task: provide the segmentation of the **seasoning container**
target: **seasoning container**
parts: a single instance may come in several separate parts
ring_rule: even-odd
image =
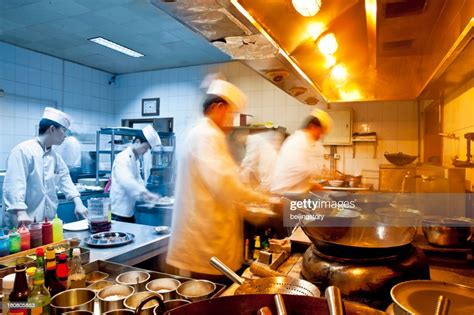
[[[60,218],[59,220],[57,213],[55,217],[52,221],[53,231],[53,242],[58,242],[62,240],[63,240],[63,222]]]
[[[11,234],[10,232],[9,239],[9,250],[10,254],[14,254],[15,253],[20,252],[21,248],[21,242],[20,235],[17,233],[15,228],[14,227]]]
[[[30,231],[28,229],[25,225],[26,224],[22,224],[20,228],[19,227],[18,232],[20,236],[21,247],[21,251],[27,250],[30,249],[31,241]]]
[[[4,234],[3,230],[0,230],[0,257],[6,256],[9,255],[9,236]]]
[[[26,269],[26,272],[28,284],[29,290],[31,291],[33,287],[33,281],[34,275],[36,271],[36,267],[33,266]]]
[[[9,295],[9,302],[20,302],[14,304],[18,304],[27,302],[29,291],[27,279],[26,274],[26,266],[22,263],[16,264],[15,273],[16,274],[14,283],[13,288]],[[20,314],[24,315],[28,314],[28,310],[26,306],[20,306],[20,308],[9,309],[8,314]],[[11,305],[14,303],[10,303],[10,307]]]
[[[2,291],[3,295],[2,304],[2,314],[8,314],[8,312],[9,294],[12,292],[15,279],[15,275],[14,273],[8,275],[3,278],[2,283]]]
[[[68,256],[64,253],[61,253],[58,257],[58,262],[56,270],[56,275],[58,279],[61,283],[66,289],[69,289],[68,281],[69,273],[68,261],[67,263]]]
[[[31,248],[34,248],[39,247],[43,245],[42,234],[42,224],[37,222],[36,221],[36,217],[33,222],[30,226],[30,230],[29,228],[30,234],[31,244]]]
[[[46,218],[45,216],[44,221],[42,224],[42,240],[44,246],[53,242],[53,228],[52,223],[48,221],[47,216]]]

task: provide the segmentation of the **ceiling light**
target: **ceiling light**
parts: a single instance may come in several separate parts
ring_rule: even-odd
[[[333,67],[331,71],[331,77],[337,84],[341,84],[345,82],[347,79],[347,69],[342,65],[337,65]]]
[[[104,46],[122,53],[132,57],[143,57],[144,55],[135,51],[108,40],[102,37],[97,37],[93,38],[90,38],[89,40],[100,45]]]
[[[321,7],[321,0],[292,0],[292,3],[296,11],[303,16],[307,17],[316,15],[319,11]]]
[[[325,64],[323,65],[327,68],[330,68],[336,64],[336,58],[334,56],[330,55],[324,55],[325,60]]]
[[[318,47],[321,52],[322,53],[326,55],[330,55],[334,54],[337,50],[338,48],[338,44],[335,35],[332,33],[328,33],[321,37],[318,42]]]
[[[322,23],[317,22],[317,23],[310,23],[307,29],[308,34],[312,37],[315,42],[318,38],[319,38],[322,33],[326,31],[326,28],[324,24]]]

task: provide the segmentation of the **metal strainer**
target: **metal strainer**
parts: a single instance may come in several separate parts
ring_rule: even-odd
[[[251,294],[280,294],[301,295],[315,297],[320,297],[320,290],[314,285],[307,281],[283,276],[262,278],[258,279],[245,281],[244,279],[240,277],[217,258],[213,256],[210,261],[210,264],[240,286],[235,292],[236,295]]]

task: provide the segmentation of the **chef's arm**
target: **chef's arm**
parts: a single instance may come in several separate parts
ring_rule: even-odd
[[[195,153],[194,158],[198,165],[197,169],[208,188],[217,199],[232,200],[238,202],[268,202],[269,198],[268,196],[257,192],[246,186],[239,180],[238,168],[228,151],[224,140],[216,142],[215,139],[208,141],[202,141],[202,145],[197,148]]]
[[[253,172],[257,170],[258,165],[258,144],[256,140],[248,135],[246,143],[246,153],[241,163],[239,172],[240,174],[240,178],[243,183],[250,183],[250,179]]]
[[[75,205],[75,214],[77,219],[84,218],[88,217],[88,209],[84,205],[80,198],[80,194],[72,181],[68,167],[64,161],[61,156],[57,155],[57,164],[59,179],[59,188],[65,195],[68,200],[72,200]]]
[[[27,175],[29,173],[27,157],[22,152],[20,148],[15,148],[10,154],[7,160],[7,168],[4,180],[3,191],[3,198],[6,211],[26,211],[27,209],[26,201]]]

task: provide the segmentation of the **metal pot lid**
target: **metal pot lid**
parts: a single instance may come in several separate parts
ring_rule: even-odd
[[[449,314],[474,314],[474,288],[457,284],[438,281],[426,280],[414,280],[400,283],[394,286],[391,290],[391,294],[392,300],[406,312],[417,314],[434,314],[438,297],[442,295],[448,298],[450,302]]]

